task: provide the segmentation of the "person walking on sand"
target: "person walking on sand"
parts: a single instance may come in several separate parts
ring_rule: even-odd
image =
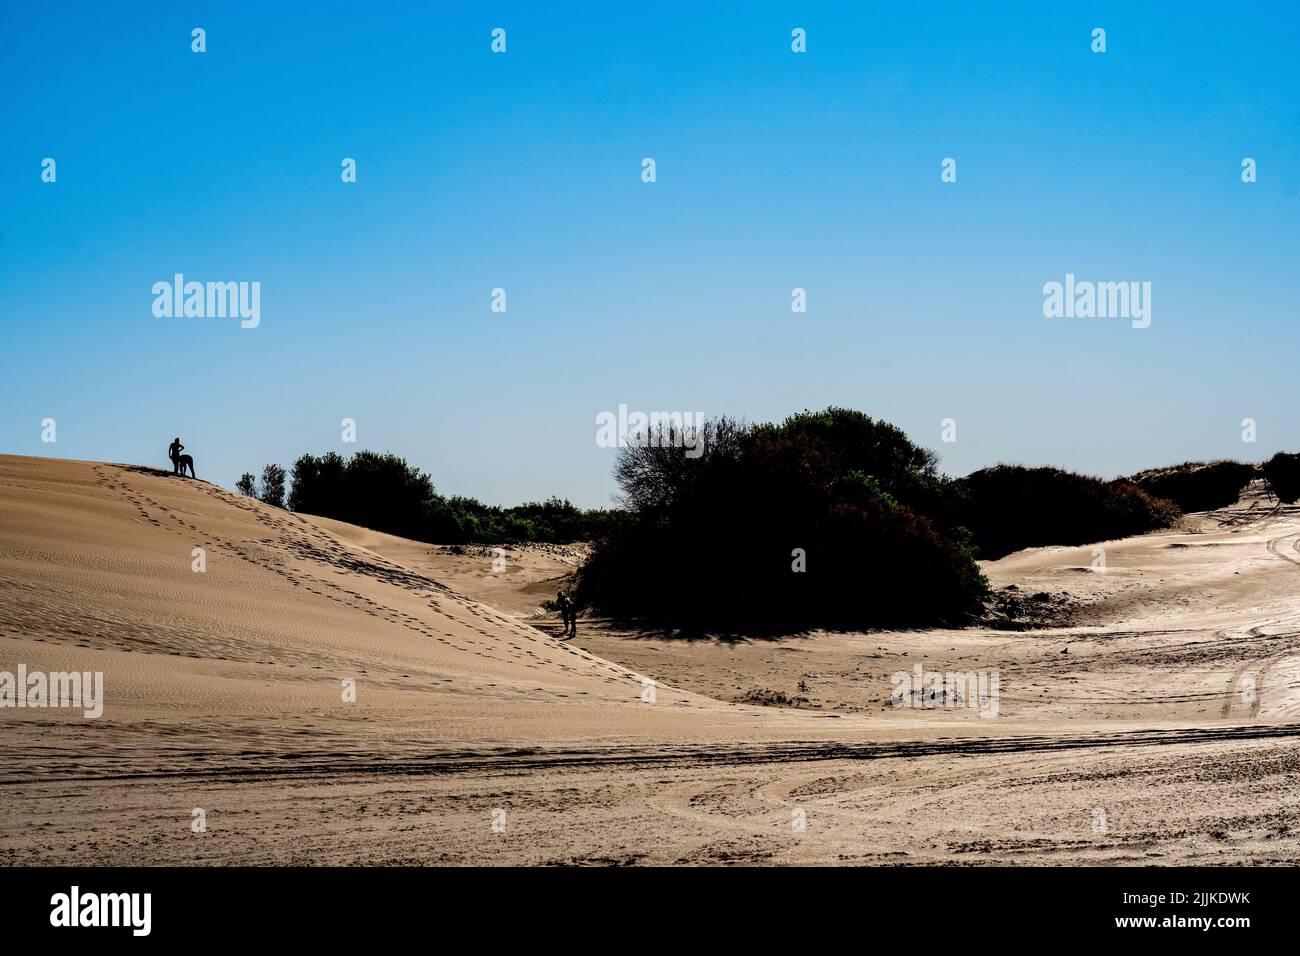
[[[179,474],[181,470],[180,461],[180,457],[184,447],[179,437],[176,437],[169,447],[168,455],[173,464],[173,470],[174,474]]]
[[[576,638],[576,610],[571,600],[563,591],[558,591],[556,602],[560,610],[564,627],[561,633],[561,637],[571,636]]]

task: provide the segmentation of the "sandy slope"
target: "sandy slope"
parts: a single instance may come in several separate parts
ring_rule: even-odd
[[[676,641],[584,621],[577,641],[559,642],[535,606],[581,558],[572,548],[508,551],[505,572],[493,573],[491,551],[459,554],[334,522],[272,510],[208,484],[116,465],[0,456],[0,669],[103,671],[108,699],[100,720],[61,710],[0,710],[0,861],[12,863],[773,862],[1273,862],[1300,856],[1300,644],[1300,515],[1260,507],[1194,518],[1184,530],[1105,544],[1105,570],[1094,568],[1092,549],[1037,548],[987,566],[994,583],[1069,595],[1085,605],[1072,627],[1020,632],[982,630],[806,635],[768,642]],[[928,669],[997,670],[1002,678],[999,715],[889,707],[889,674],[921,662]],[[763,691],[805,698],[797,708],[752,705]],[[192,809],[207,811],[207,832],[191,831]],[[207,572],[192,571],[192,548],[206,549]],[[357,702],[342,700],[342,680],[356,680]],[[657,681],[653,702],[645,700],[643,674]]]

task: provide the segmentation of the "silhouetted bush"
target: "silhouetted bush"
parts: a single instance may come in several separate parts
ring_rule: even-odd
[[[1300,454],[1296,454],[1279,452],[1260,467],[1270,491],[1284,504],[1291,504],[1300,499]]]
[[[245,472],[236,484],[236,490],[241,494],[250,497],[256,497],[257,495],[255,478],[252,474]]]
[[[263,470],[259,495],[259,500],[273,507],[284,508],[286,495],[285,486],[286,475],[283,468],[277,464],[267,464]]]
[[[908,501],[947,501],[944,482],[935,472],[933,455],[913,445],[895,427],[844,408],[793,416],[782,424],[745,427],[724,418],[707,424],[704,454],[691,458],[683,447],[671,447],[672,430],[621,452],[615,473],[630,511],[627,524],[599,542],[578,575],[577,601],[620,616],[643,618],[687,627],[761,631],[821,627],[854,628],[962,623],[979,610],[987,585],[966,547],[909,506]],[[801,552],[805,570],[793,570]]]
[[[1257,474],[1256,466],[1235,461],[1223,460],[1208,463],[1190,462],[1171,467],[1151,469],[1135,474],[1129,479],[1151,495],[1173,501],[1184,513],[1206,511],[1230,506],[1239,500],[1241,491]]]
[[[619,452],[613,474],[621,490],[621,504],[636,513],[664,507],[691,496],[695,482],[708,472],[711,462],[735,458],[740,452],[742,437],[748,429],[743,424],[724,416],[704,423],[698,452],[687,448],[695,445],[697,438],[693,430],[687,433],[670,425],[658,432],[653,442],[633,443]]]
[[[340,482],[330,495],[328,482],[338,465],[326,455],[317,476],[325,501],[333,501],[334,513],[327,515],[369,528],[410,537],[420,537],[410,532],[419,532],[426,502],[436,494],[430,478],[394,454],[358,451],[337,472]]]
[[[1154,497],[1129,481],[1107,481],[1050,467],[1031,468],[1001,464],[972,473],[959,481],[966,493],[965,520],[980,559],[995,559],[1022,548],[1049,545],[1075,545],[1135,535],[1174,524],[1180,513],[1175,503]]]
[[[931,451],[914,444],[900,428],[882,420],[875,420],[860,412],[851,409],[832,407],[820,412],[806,411],[790,416],[779,428],[790,434],[804,435],[817,441],[832,454],[832,466],[838,474],[857,472],[873,478],[895,501],[922,515],[950,535],[965,536],[960,527],[964,519],[965,495],[960,484],[938,472],[938,457]],[[775,426],[765,425],[757,428],[757,435]]]
[[[319,457],[303,454],[292,466],[292,485],[287,504],[291,510],[333,517],[348,506],[343,500],[343,477],[346,466],[343,458],[333,451]]]
[[[321,456],[303,455],[294,463],[288,505],[293,510],[332,518],[416,540],[447,544],[476,543],[568,542],[592,539],[618,519],[615,513],[598,509],[583,511],[570,502],[553,497],[544,502],[530,502],[511,509],[486,505],[472,498],[439,496],[429,476],[394,454],[360,451],[347,460],[332,451]]]

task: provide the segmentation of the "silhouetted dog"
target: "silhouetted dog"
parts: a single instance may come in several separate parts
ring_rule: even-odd
[[[178,473],[184,476],[187,466],[191,477],[196,477],[192,456],[187,454],[180,454],[177,459]]]

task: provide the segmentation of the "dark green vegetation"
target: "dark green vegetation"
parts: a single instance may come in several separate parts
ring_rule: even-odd
[[[428,542],[447,544],[592,541],[593,551],[576,576],[576,601],[604,613],[698,631],[777,632],[820,627],[848,629],[961,625],[985,612],[990,592],[975,559],[995,559],[1030,546],[1089,544],[1169,527],[1184,513],[1228,507],[1260,473],[1280,503],[1300,500],[1300,455],[1279,453],[1262,467],[1233,461],[1191,462],[1108,481],[1055,468],[996,465],[954,480],[939,473],[935,454],[911,442],[899,428],[851,409],[834,408],[792,415],[780,424],[745,425],[723,417],[705,424],[702,444],[668,426],[620,451],[615,468],[623,506],[616,510],[582,510],[558,498],[506,508],[437,493],[429,477],[396,455],[362,451],[346,459],[335,453],[300,456],[288,476],[278,465],[267,465],[259,482],[246,473],[236,487],[271,504]]]
[[[1207,463],[1189,462],[1170,467],[1150,469],[1131,476],[1129,480],[1153,496],[1173,501],[1184,512],[1208,511],[1229,506],[1238,502],[1241,491],[1257,476],[1258,466],[1230,460],[1222,460]]]
[[[724,418],[706,424],[703,455],[691,460],[671,429],[620,453],[615,473],[629,512],[628,522],[598,542],[578,578],[578,602],[614,614],[707,629],[784,630],[821,626],[847,628],[960,624],[981,611],[987,585],[957,523],[962,504],[955,484],[938,473],[934,454],[911,443],[900,429],[846,408],[794,415],[781,424],[745,426]]]
[[[1279,452],[1260,467],[1269,490],[1282,504],[1291,504],[1300,499],[1300,454],[1295,454]]]
[[[448,497],[437,494],[430,477],[394,454],[361,451],[346,459],[332,451],[321,456],[303,455],[292,465],[291,488],[286,497],[284,471],[278,465],[267,465],[260,488],[247,473],[236,489],[273,505],[340,520],[416,540],[442,544],[547,542],[560,543],[589,540],[605,534],[621,517],[617,511],[579,509],[570,502],[553,497],[544,502],[532,502],[509,508],[486,505],[476,499],[457,496]]]
[[[1030,468],[996,464],[959,480],[966,497],[964,516],[981,558],[995,559],[1022,548],[1049,545],[1075,545],[1124,537],[1171,526],[1181,513],[1176,503],[1152,496],[1128,480],[1105,481],[1051,467]]]

